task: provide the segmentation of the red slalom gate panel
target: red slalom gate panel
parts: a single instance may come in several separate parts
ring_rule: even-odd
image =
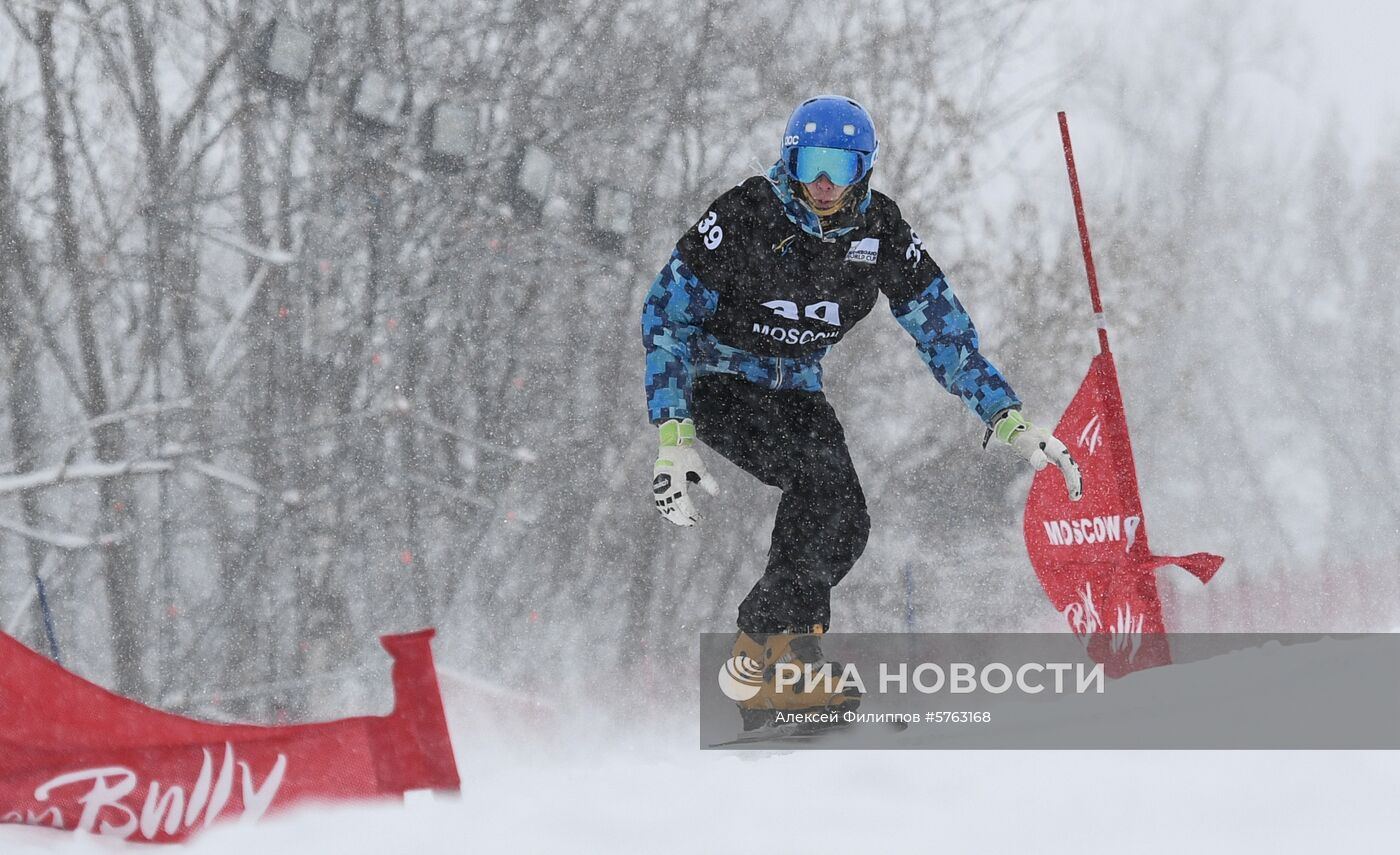
[[[207,723],[156,710],[112,693],[69,672],[0,632],[0,822],[30,824],[118,837],[134,841],[167,843],[183,840],[218,820],[255,821],[264,815],[304,801],[330,801],[397,796],[411,790],[457,791],[461,789],[431,654],[432,628],[380,639],[393,660],[394,709],[389,715],[348,718],[324,723],[275,727]]]
[[[1206,583],[1223,564],[1223,557],[1205,553],[1161,557],[1150,552],[1129,437],[1112,353],[1104,352],[1094,357],[1087,376],[1053,433],[1067,444],[1085,479],[1082,500],[1070,502],[1058,469],[1046,466],[1033,480],[1024,515],[1024,534],[1031,563],[1054,607],[1065,615],[1070,627],[1110,677],[1171,662],[1154,571],[1167,564],[1179,565]]]
[[[1155,556],[1150,551],[1119,382],[1109,342],[1066,113],[1057,114],[1100,349],[1078,391],[1055,429],[1055,436],[1066,442],[1085,479],[1081,502],[1070,502],[1056,467],[1045,467],[1033,480],[1024,515],[1024,533],[1030,560],[1049,597],[1096,662],[1104,663],[1107,675],[1116,676],[1171,662],[1155,573],[1162,566],[1175,563],[1207,583],[1225,560],[1208,552],[1181,556]]]

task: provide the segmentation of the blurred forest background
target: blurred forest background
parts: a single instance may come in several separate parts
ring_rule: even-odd
[[[1396,566],[1400,456],[1385,430],[1400,414],[1393,376],[1400,298],[1400,134],[1357,161],[1325,121],[1267,134],[1268,98],[1298,83],[1287,20],[1244,4],[1182,3],[1143,13],[1139,31],[1109,40],[1064,24],[1060,6],[1014,0],[867,3],[411,0],[0,0],[0,627],[115,691],[193,715],[291,720],[356,711],[357,675],[383,668],[375,633],[437,625],[439,662],[496,684],[547,694],[596,682],[600,669],[690,687],[695,633],[731,629],[736,604],[762,570],[777,495],[710,454],[723,498],[702,497],[703,526],[678,531],[653,513],[649,488],[656,433],[646,422],[638,315],[643,294],[675,240],[713,197],[774,160],[785,116],[801,98],[833,90],[869,105],[883,135],[875,186],[894,196],[943,267],[1035,421],[1054,424],[1097,348],[1053,114],[1069,109],[1155,550],[1219,552],[1228,564],[1208,589],[1163,572],[1169,626],[1185,630],[1388,629],[1400,622]],[[828,359],[828,392],[844,421],[875,520],[870,549],[835,595],[836,630],[1049,630],[1063,626],[1030,573],[1019,526],[1030,473],[1008,455],[979,449],[981,425],[931,379],[904,332],[880,308]],[[307,36],[308,79],[276,74],[275,31]]]

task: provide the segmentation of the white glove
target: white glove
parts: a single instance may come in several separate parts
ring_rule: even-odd
[[[999,418],[989,432],[1008,444],[1038,472],[1049,463],[1054,463],[1060,470],[1064,478],[1069,496],[1072,501],[1079,501],[1082,497],[1082,477],[1078,466],[1072,458],[1065,444],[1046,430],[1027,422],[1018,410],[1011,409]]]
[[[656,508],[661,515],[674,524],[687,527],[695,525],[701,520],[688,493],[690,484],[695,483],[712,496],[718,494],[718,487],[708,474],[696,448],[694,424],[691,419],[679,421],[673,419],[665,422],[659,428],[660,449],[653,470],[653,488]]]

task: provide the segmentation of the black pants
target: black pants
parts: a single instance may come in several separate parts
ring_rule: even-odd
[[[830,589],[843,579],[864,550],[871,527],[864,496],[849,455],[842,426],[822,392],[772,391],[739,377],[711,376],[697,380],[693,392],[693,412],[698,439],[766,484],[782,489],[765,572],[738,608],[738,629],[751,633],[784,632],[817,624],[830,625]]]

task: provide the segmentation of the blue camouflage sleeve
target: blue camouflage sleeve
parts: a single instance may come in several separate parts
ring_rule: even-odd
[[[881,256],[881,287],[888,297],[892,314],[914,339],[921,356],[941,385],[959,398],[988,426],[999,413],[1021,403],[1001,373],[979,352],[979,338],[971,319],[955,295],[921,239],[899,212],[898,206],[886,197],[880,196],[889,241],[894,251]]]
[[[692,343],[701,332],[701,325],[715,310],[718,304],[718,294],[704,286],[676,250],[653,282],[644,303],[641,320],[643,342],[646,353],[645,383],[650,421],[655,425],[670,419],[691,418],[692,358]]]
[[[1021,404],[1011,387],[998,370],[979,351],[979,338],[971,319],[939,272],[922,292],[910,300],[900,301],[891,295],[890,308],[896,319],[914,339],[921,356],[939,382],[951,393],[959,397],[989,428],[996,414]]]

